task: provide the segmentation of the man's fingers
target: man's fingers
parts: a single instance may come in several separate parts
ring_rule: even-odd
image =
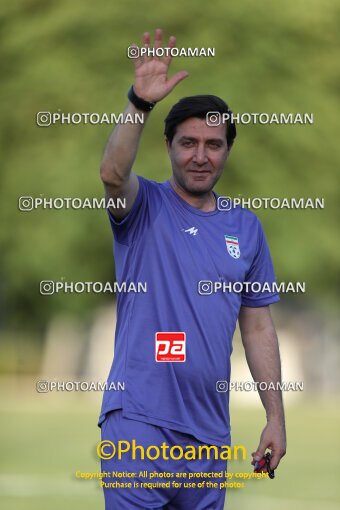
[[[264,456],[266,449],[268,445],[264,444],[266,443],[260,443],[255,453],[252,454],[254,461],[258,461]]]
[[[145,32],[143,35],[143,45],[150,44],[150,34],[149,32]]]
[[[155,32],[155,38],[154,47],[156,48],[160,48],[162,45],[162,30],[160,29],[156,29]]]
[[[275,470],[279,464],[281,459],[285,454],[285,451],[277,451],[273,450],[272,453],[272,457],[270,461],[270,468],[273,470]]]
[[[155,88],[157,88],[158,84],[161,89],[159,94],[155,94],[160,97],[165,97],[178,83],[186,78],[189,74],[188,72],[184,71],[177,72],[174,76],[167,80],[166,77],[167,73],[167,69],[171,60],[171,52],[163,58],[159,58],[147,55],[147,51],[141,51],[139,56],[135,60],[135,68],[137,69],[145,63],[152,61],[153,65],[148,66],[150,80],[154,74],[155,80]],[[156,50],[162,47],[162,30],[158,27],[155,31],[155,36],[153,50]],[[150,49],[150,33],[146,31],[143,35],[142,45],[141,49],[146,50]],[[171,49],[175,47],[176,41],[176,37],[172,36],[169,38],[168,47]],[[162,94],[164,89],[165,95]],[[163,67],[165,63],[167,67]],[[135,47],[133,43],[132,47]],[[149,53],[154,53],[153,51]]]
[[[176,37],[174,36],[170,36],[168,44],[168,47],[172,48],[175,47],[176,43]]]
[[[147,49],[150,47],[150,34],[149,32],[145,32],[143,35],[143,47]],[[148,56],[147,51],[143,56],[143,62],[147,62],[151,60],[151,58],[152,57]]]
[[[275,470],[277,467],[280,461],[280,457],[277,453],[273,453],[272,456],[272,458],[270,460],[270,465],[269,463],[270,469]]]
[[[169,39],[168,46],[170,48],[174,48],[176,44],[176,40],[175,36],[171,36]],[[164,57],[163,61],[168,65],[170,64],[172,58],[170,53]]]
[[[171,78],[167,81],[167,85],[168,91],[169,93],[177,84],[188,76],[189,76],[189,73],[185,71],[182,71],[178,72]]]

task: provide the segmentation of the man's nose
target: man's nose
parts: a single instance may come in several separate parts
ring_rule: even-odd
[[[200,143],[196,148],[193,158],[193,161],[198,164],[201,165],[205,164],[208,160],[205,146],[203,145],[205,144],[200,145]]]

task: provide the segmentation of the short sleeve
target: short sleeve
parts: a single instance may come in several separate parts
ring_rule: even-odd
[[[133,206],[127,215],[120,221],[116,220],[108,208],[108,213],[112,230],[115,238],[120,244],[130,245],[137,241],[140,237],[144,235],[147,230],[156,218],[160,210],[162,201],[161,194],[158,183],[144,178],[137,175],[139,182],[139,190]]]
[[[241,295],[242,300],[241,302],[242,306],[255,307],[267,306],[280,300],[279,294],[276,289],[272,289],[273,285],[276,281],[274,270],[269,249],[260,220],[257,220],[257,247],[253,261],[246,275],[245,281],[248,283]]]

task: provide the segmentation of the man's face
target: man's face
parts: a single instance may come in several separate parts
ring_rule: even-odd
[[[222,124],[217,126],[208,126],[205,119],[195,118],[189,118],[177,126],[176,132],[171,144],[167,140],[167,146],[169,155],[172,165],[173,176],[177,184],[188,193],[199,195],[211,191],[218,180],[223,170],[225,162],[229,154],[226,137],[226,125]]]

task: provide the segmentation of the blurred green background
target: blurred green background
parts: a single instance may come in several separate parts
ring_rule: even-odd
[[[121,113],[127,103],[126,93],[133,80],[133,65],[126,55],[128,45],[140,42],[143,32],[163,28],[165,36],[176,35],[178,47],[215,47],[215,58],[174,58],[170,74],[185,68],[191,75],[154,109],[146,127],[135,167],[136,173],[161,182],[170,176],[170,166],[164,145],[163,121],[172,104],[185,95],[208,93],[219,95],[229,103],[234,112],[313,112],[314,125],[238,125],[238,137],[216,192],[232,196],[257,197],[324,197],[326,209],[306,210],[258,210],[269,243],[278,281],[306,281],[307,294],[285,295],[274,311],[283,350],[283,372],[305,380],[305,391],[297,400],[287,401],[289,449],[276,481],[259,485],[249,483],[244,491],[230,493],[228,508],[285,508],[333,510],[340,500],[333,474],[338,471],[339,429],[339,256],[338,217],[340,152],[338,138],[340,4],[334,0],[288,0],[276,4],[268,0],[235,2],[215,1],[205,5],[189,0],[185,4],[176,0],[162,5],[147,0],[142,2],[14,0],[0,8],[1,30],[0,91],[3,102],[0,121],[2,162],[0,196],[2,227],[0,237],[1,266],[0,293],[0,389],[3,405],[3,424],[0,487],[2,509],[102,508],[102,495],[93,482],[75,480],[73,474],[77,469],[92,471],[100,467],[93,451],[100,432],[95,428],[101,397],[81,394],[36,394],[35,381],[40,377],[104,380],[111,363],[114,326],[114,298],[109,295],[78,294],[42,296],[38,293],[40,280],[113,281],[112,236],[105,210],[52,210],[18,211],[18,197],[101,197],[104,191],[99,178],[100,158],[112,127],[105,125],[58,125],[38,128],[35,118],[38,111]],[[264,418],[260,405],[237,405],[238,395],[233,396],[233,417],[234,443],[246,443],[250,452],[256,446]],[[243,360],[240,350],[235,359]]]

